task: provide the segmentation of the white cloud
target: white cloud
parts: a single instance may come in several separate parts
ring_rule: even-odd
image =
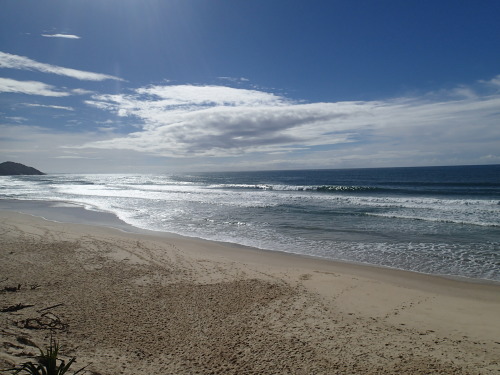
[[[80,39],[80,37],[76,35],[68,34],[42,34],[43,37],[56,38],[76,39]]]
[[[5,118],[8,119],[14,122],[21,123],[27,121],[28,119],[24,117],[20,116],[10,116]]]
[[[95,95],[86,103],[103,111],[125,118],[111,121],[107,113],[91,127],[83,121],[56,131],[24,125],[33,123],[34,119],[0,129],[4,141],[0,146],[0,154],[11,155],[24,153],[28,157],[55,161],[52,170],[75,171],[79,168],[88,171],[131,170],[128,166],[135,165],[138,169],[157,168],[207,170],[279,169],[394,166],[499,163],[498,145],[500,141],[500,95],[490,81],[485,81],[482,87],[459,86],[454,89],[411,98],[398,98],[389,100],[325,103],[302,103],[266,91],[238,89],[221,86],[161,85],[144,87],[118,95]],[[0,79],[0,88],[40,94],[46,90],[55,95],[70,95],[72,91],[65,93],[39,82],[19,82]],[[72,107],[36,104],[32,106],[64,110]],[[85,159],[107,160],[101,165],[84,164]],[[136,129],[128,134],[122,133],[133,125]],[[116,126],[125,122],[128,127]],[[166,164],[164,157],[170,158]],[[69,125],[72,119],[64,122]]]
[[[0,121],[0,160],[14,160],[31,166],[36,160],[36,167],[47,173],[58,172],[81,173],[128,173],[133,170],[143,173],[154,172],[154,164],[160,164],[157,158],[147,156],[129,151],[123,152],[115,150],[74,150],[66,147],[83,144],[97,138],[104,139],[110,136],[105,133],[90,131],[80,128],[77,132],[31,125],[17,124],[5,124]]]
[[[298,151],[319,155],[319,150],[336,150],[330,156],[349,146],[351,161],[358,157],[367,161],[371,160],[366,150],[382,159],[391,158],[396,161],[399,155],[411,155],[415,159],[423,155],[427,157],[455,153],[458,147],[470,152],[482,150],[482,144],[494,154],[494,144],[500,140],[499,114],[500,96],[489,94],[480,95],[463,86],[448,93],[441,98],[404,98],[380,101],[299,104],[281,96],[261,91],[238,89],[221,86],[202,86],[178,85],[174,86],[152,86],[138,89],[130,95],[98,95],[86,103],[120,116],[137,118],[140,122],[140,130],[121,137],[87,143],[82,148],[122,149],[156,154],[176,158],[213,156],[220,157],[261,153],[265,154],[292,153]]]
[[[499,88],[500,88],[500,75],[497,75],[497,76],[489,80],[484,80],[478,81],[481,83],[493,86]]]
[[[169,86],[151,86],[137,89],[136,93],[147,99],[155,100],[163,106],[245,106],[268,105],[280,105],[289,102],[287,99],[270,93],[254,90],[238,89],[222,86],[204,86],[182,85],[173,85]]]
[[[0,52],[0,68],[7,68],[25,70],[35,70],[37,71],[65,76],[81,80],[100,81],[111,79],[112,80],[118,80],[122,81],[123,79],[114,76],[90,72],[67,68],[49,64],[41,63],[23,56],[15,55],[3,52]]]
[[[81,156],[69,155],[63,155],[61,156],[56,156],[52,158],[57,159],[78,159],[93,160],[97,160],[101,158],[94,158]]]
[[[119,128],[115,127],[99,127],[96,129],[102,132],[113,132],[117,130]]]
[[[0,92],[14,93],[18,93],[32,95],[37,95],[55,97],[62,97],[70,95],[69,93],[61,91],[56,91],[55,87],[41,82],[33,81],[19,81],[11,79],[5,78],[0,78]]]
[[[51,105],[46,105],[30,103],[25,103],[22,105],[29,107],[37,107],[44,108],[57,109],[70,111],[74,111],[74,108],[65,106]]]
[[[249,82],[249,79],[242,77],[234,77],[220,76],[222,77],[218,77],[218,79],[228,81],[235,83],[240,83]]]
[[[82,89],[76,88],[78,89],[73,89],[70,91],[74,94],[79,95],[88,95],[96,93],[93,91]]]

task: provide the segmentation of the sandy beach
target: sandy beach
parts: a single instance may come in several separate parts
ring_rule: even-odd
[[[389,269],[335,262],[175,236],[130,233],[100,226],[60,223],[10,211],[0,211],[0,340],[0,370],[29,360],[38,353],[36,346],[47,346],[51,332],[61,345],[64,358],[77,357],[75,369],[88,365],[87,370],[93,375],[138,374],[500,374],[500,285],[457,280]]]

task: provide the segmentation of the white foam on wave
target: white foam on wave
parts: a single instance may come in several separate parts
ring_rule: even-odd
[[[366,193],[359,195],[343,191],[321,194],[308,190],[308,186],[268,185],[211,185],[175,181],[163,176],[101,175],[56,175],[43,178],[0,179],[1,194],[18,199],[49,200],[74,203],[90,210],[113,213],[125,222],[139,228],[169,232],[212,240],[230,242],[272,250],[277,250],[347,261],[368,263],[429,273],[437,273],[500,280],[498,242],[475,243],[468,239],[462,243],[438,242],[444,238],[442,230],[455,225],[491,227],[500,226],[500,206],[496,200],[438,198],[434,197],[394,196]],[[402,230],[409,230],[414,238],[420,239],[420,229],[428,230],[429,237],[437,238],[435,242],[408,242],[402,235],[391,241],[378,241]],[[489,229],[469,229],[477,235]],[[353,241],[336,239],[336,230],[339,237]],[[451,223],[449,227],[439,223]],[[438,224],[432,226],[426,222]]]

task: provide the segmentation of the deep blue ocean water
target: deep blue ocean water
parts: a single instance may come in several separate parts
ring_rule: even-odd
[[[135,174],[93,175],[57,174],[41,176],[20,176],[0,177],[0,199],[40,200],[77,203],[91,210],[111,212],[135,227],[251,246],[260,248],[391,267],[420,272],[500,281],[500,165],[480,166],[284,171],[197,173],[169,175],[141,175]]]

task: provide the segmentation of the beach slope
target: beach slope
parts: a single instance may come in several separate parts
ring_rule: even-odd
[[[498,374],[500,370],[500,286],[460,281],[387,269],[339,263],[187,238],[134,234],[101,227],[53,222],[27,215],[0,210],[0,370],[27,361],[39,352],[34,345],[47,346],[51,333],[61,343],[63,358],[77,357],[76,369],[88,364],[90,373],[104,375],[127,374]]]

